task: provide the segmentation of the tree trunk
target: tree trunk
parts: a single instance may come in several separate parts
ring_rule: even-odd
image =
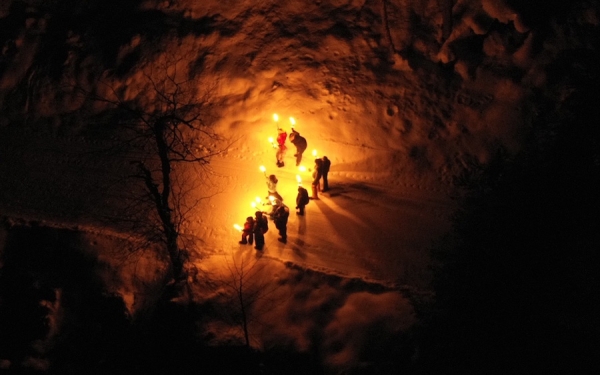
[[[176,281],[186,280],[187,276],[184,271],[184,261],[182,252],[178,246],[178,237],[179,233],[173,221],[172,211],[170,204],[172,191],[171,186],[171,161],[169,157],[169,148],[165,134],[168,129],[168,124],[164,121],[157,121],[154,127],[154,135],[158,153],[161,164],[161,170],[162,190],[156,198],[155,201],[166,239],[166,243],[167,249],[171,262],[173,277]]]
[[[248,329],[247,320],[247,315],[245,309],[243,294],[243,284],[242,286],[243,280],[243,275],[244,274],[240,275],[240,282],[238,292],[238,296],[240,304],[241,309],[242,321],[243,328],[246,345],[248,347],[250,346]]]
[[[186,280],[187,276],[184,270],[184,261],[182,251],[178,246],[178,234],[174,229],[171,235],[167,235],[167,249],[172,266],[173,278],[177,281]]]
[[[442,34],[444,41],[449,38],[452,31],[453,26],[452,11],[454,3],[454,0],[439,0],[439,4],[441,8],[443,19]]]

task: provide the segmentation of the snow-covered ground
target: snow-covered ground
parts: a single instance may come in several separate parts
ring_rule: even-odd
[[[331,191],[320,194],[320,200],[313,200],[307,205],[305,217],[296,215],[294,211],[298,185],[296,175],[304,176],[302,185],[310,190],[311,172],[300,172],[294,163],[294,157],[288,154],[286,166],[278,169],[274,164],[274,153],[265,141],[256,152],[256,156],[240,159],[232,157],[214,159],[213,166],[222,176],[220,186],[224,187],[223,192],[210,199],[210,209],[203,210],[207,215],[202,214],[198,220],[199,228],[194,230],[205,242],[203,247],[221,252],[237,251],[240,247],[254,253],[253,247],[237,245],[240,235],[233,226],[242,224],[247,216],[253,216],[256,209],[252,205],[258,196],[264,203],[267,193],[265,179],[258,166],[268,167],[267,174],[275,173],[279,180],[278,190],[291,210],[288,226],[288,244],[277,241],[278,233],[272,221],[266,237],[266,246],[261,256],[292,262],[300,266],[352,278],[359,278],[391,284],[398,283],[426,287],[427,280],[428,249],[434,239],[448,229],[448,220],[452,204],[449,198],[440,191],[427,190],[416,186],[391,186],[379,185],[360,179],[360,173],[340,170],[335,161],[343,157],[329,154],[334,163],[329,177]],[[304,158],[309,169],[313,168],[314,158],[308,151]],[[270,211],[270,205],[259,204],[257,209]],[[346,177],[350,172],[359,179]]]
[[[598,7],[573,7],[570,24],[550,23],[538,31],[506,1],[472,0],[447,1],[367,1],[363,0],[231,2],[227,1],[145,1],[138,7],[109,8],[102,2],[67,12],[33,2],[8,1],[0,3],[0,22],[11,30],[2,35],[0,143],[0,214],[11,226],[63,228],[78,232],[81,248],[114,268],[110,271],[100,265],[96,271],[108,290],[120,296],[133,315],[153,303],[145,288],[158,283],[166,265],[148,252],[128,265],[111,258],[111,249],[127,246],[128,233],[116,222],[108,223],[103,218],[118,216],[126,193],[106,185],[127,172],[138,151],[116,154],[107,149],[116,130],[105,103],[86,101],[72,89],[76,83],[103,96],[118,92],[123,98],[152,107],[154,96],[144,72],[161,75],[165,66],[211,91],[211,104],[218,109],[214,124],[216,131],[233,142],[225,152],[211,159],[211,172],[201,177],[188,199],[204,198],[190,212],[183,234],[192,240],[193,262],[199,271],[192,298],[201,303],[231,306],[226,297],[235,294],[235,285],[224,281],[247,267],[257,271],[250,285],[273,292],[252,307],[259,323],[251,325],[252,344],[259,348],[287,344],[301,351],[315,345],[321,347],[324,362],[337,371],[359,365],[363,348],[376,337],[398,338],[417,321],[410,296],[432,294],[429,248],[450,229],[449,217],[456,208],[456,180],[485,164],[500,150],[508,156],[517,155],[538,111],[532,99],[548,88],[546,67],[565,50],[589,47],[573,30],[598,29]],[[294,215],[298,173],[305,187],[310,188],[311,172],[300,172],[293,163],[294,148],[290,143],[284,168],[277,168],[269,137],[276,137],[273,113],[279,114],[283,128],[290,132],[289,116],[296,118],[296,129],[309,141],[302,165],[313,168],[312,150],[331,159],[330,191],[308,204],[305,217]],[[292,212],[288,225],[288,244],[279,243],[273,222],[262,253],[239,243],[240,235],[234,227],[256,211],[250,204],[267,193],[261,165],[279,178],[279,191]],[[220,320],[218,316],[203,327],[214,341],[244,341],[239,324]],[[9,228],[0,237],[13,251],[16,245]],[[194,168],[178,167],[176,173],[194,175]]]

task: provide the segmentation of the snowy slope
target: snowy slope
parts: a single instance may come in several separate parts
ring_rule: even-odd
[[[104,97],[118,92],[123,98],[152,107],[154,96],[144,72],[159,74],[162,64],[176,63],[178,75],[192,79],[200,90],[210,90],[210,103],[218,110],[214,119],[215,130],[232,142],[226,151],[212,159],[210,174],[197,176],[202,183],[187,197],[195,204],[183,233],[192,240],[193,262],[200,271],[194,287],[196,301],[218,305],[233,292],[218,282],[231,275],[231,264],[260,264],[264,271],[260,286],[277,285],[282,309],[269,309],[269,304],[255,306],[256,311],[268,311],[252,329],[253,345],[261,348],[287,343],[301,352],[317,344],[323,351],[323,361],[337,371],[361,365],[361,352],[378,334],[398,338],[416,322],[408,291],[431,293],[429,247],[450,229],[448,220],[456,205],[452,199],[458,178],[487,164],[498,151],[515,155],[530,132],[538,109],[535,105],[548,85],[546,67],[566,49],[590,47],[568,27],[598,31],[598,8],[590,5],[572,8],[568,26],[552,21],[536,29],[508,1],[460,0],[453,3],[451,26],[446,23],[443,0],[216,1],[91,2],[83,5],[76,1],[59,4],[13,0],[0,3],[2,55],[0,61],[0,215],[12,224],[70,229],[80,234],[83,249],[115,268],[119,278],[98,265],[106,289],[119,295],[133,315],[154,303],[147,288],[160,284],[165,265],[159,256],[147,255],[126,266],[110,256],[113,249],[127,246],[128,233],[115,222],[106,223],[105,216],[119,216],[125,194],[106,185],[116,177],[129,173],[137,151],[121,154],[107,152],[117,128],[108,114],[110,106],[82,98],[73,88],[77,84]],[[291,144],[284,168],[275,168],[275,154],[267,138],[277,136],[272,114],[278,113],[282,127],[290,131],[289,116],[296,119],[296,128],[309,142],[303,165],[312,168],[312,150],[331,159],[330,192],[309,204],[304,218],[293,213],[298,173],[308,188],[311,175],[294,167]],[[272,222],[263,253],[237,243],[240,234],[233,228],[256,210],[249,204],[267,193],[261,165],[279,178],[279,191],[291,209],[288,244],[279,243]],[[238,324],[216,320],[206,323],[214,341],[242,342]],[[194,168],[179,167],[176,172],[196,177]]]

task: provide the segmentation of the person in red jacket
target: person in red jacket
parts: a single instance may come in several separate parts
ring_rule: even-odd
[[[254,219],[252,216],[248,216],[250,217],[247,217],[243,227],[242,233],[242,237],[241,241],[238,242],[241,244],[248,244],[252,245],[253,243],[254,236],[253,232],[254,226]]]
[[[287,133],[281,128],[278,129],[277,144],[277,150],[276,155],[277,163],[276,163],[278,167],[283,167],[284,165],[284,160],[287,148],[285,144],[287,137]]]

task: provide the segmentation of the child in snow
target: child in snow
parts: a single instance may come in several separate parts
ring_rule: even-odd
[[[280,201],[283,201],[283,199],[279,193],[277,191],[277,186],[278,180],[275,175],[272,174],[268,176],[265,174],[267,187],[268,189],[268,194],[266,198],[267,199],[269,199],[269,196],[273,196]]]
[[[254,248],[258,250],[263,250],[265,242],[264,235],[268,230],[268,220],[266,216],[262,211],[255,211],[255,218],[254,223],[253,232],[255,239],[256,244]]]
[[[296,198],[296,209],[298,209],[297,214],[302,216],[305,212],[305,206],[310,202],[308,192],[304,187],[300,186],[298,188],[298,194]]]
[[[248,217],[247,217],[243,227],[242,233],[242,237],[241,241],[238,242],[241,244],[248,244],[252,245],[253,243],[254,236],[253,232],[254,226],[254,218],[250,216]]]
[[[314,170],[312,175],[313,179],[312,186],[312,195],[309,199],[319,200],[318,193],[320,189],[320,181],[322,177],[323,164],[323,160],[319,158],[315,159],[315,163]]]
[[[289,214],[289,209],[286,205],[281,204],[276,210],[273,216],[273,220],[277,229],[278,229],[280,237],[277,240],[283,243],[287,243],[287,225]]]

